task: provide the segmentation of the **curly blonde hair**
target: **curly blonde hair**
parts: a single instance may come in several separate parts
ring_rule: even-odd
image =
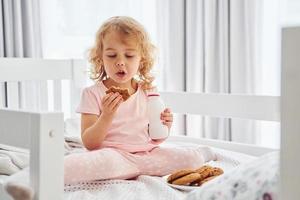
[[[108,19],[99,29],[96,34],[96,38],[95,45],[90,49],[89,56],[89,60],[91,64],[91,79],[96,81],[100,81],[104,80],[108,78],[104,68],[102,57],[103,53],[103,40],[106,34],[112,31],[116,31],[120,33],[126,37],[126,38],[136,42],[141,55],[141,59],[138,73],[138,77],[136,79],[141,85],[143,89],[153,89],[152,83],[154,79],[150,72],[154,64],[154,56],[155,46],[151,42],[149,37],[146,31],[142,25],[131,17],[123,16],[116,16]]]

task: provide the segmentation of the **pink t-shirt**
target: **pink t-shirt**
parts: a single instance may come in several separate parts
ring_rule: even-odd
[[[115,114],[114,118],[111,125],[108,129],[108,132],[100,148],[111,147],[121,149],[129,152],[133,152],[148,151],[152,149],[158,145],[149,138],[148,132],[148,128],[149,120],[147,116],[147,96],[144,90],[139,86],[136,92],[132,95],[125,102],[121,103],[118,109]],[[79,113],[87,113],[91,114],[100,115],[101,111],[101,100],[105,93],[107,89],[103,82],[98,82],[92,86],[85,88],[82,93],[81,100],[79,106],[76,111]]]

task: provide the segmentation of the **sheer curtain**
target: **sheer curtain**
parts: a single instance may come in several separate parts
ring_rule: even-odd
[[[162,57],[166,58],[173,57],[174,51],[177,51],[184,60],[177,65],[172,65],[168,63],[164,66],[163,80],[169,80],[163,84],[165,90],[172,89],[175,84],[182,84],[177,89],[192,92],[221,93],[252,94],[259,94],[278,95],[278,93],[267,93],[267,88],[279,91],[278,69],[277,61],[270,63],[267,57],[266,52],[273,56],[278,56],[278,46],[269,47],[265,41],[267,36],[271,37],[274,44],[278,42],[279,36],[278,21],[274,16],[278,11],[275,6],[271,7],[271,13],[269,2],[257,0],[226,0],[182,0],[183,7],[176,1],[178,5],[173,12],[165,12],[158,10],[162,16],[158,24],[171,24],[175,18],[176,24],[184,28],[184,33],[180,32],[173,33],[170,28],[161,33],[165,35],[164,40],[164,44],[174,43],[179,48],[183,45],[185,52],[179,52],[174,48],[164,51]],[[240,142],[261,144],[267,146],[273,145],[278,141],[276,133],[278,129],[278,124],[272,124],[273,128],[269,129],[270,123],[238,119],[227,119],[203,117],[188,115],[182,129],[188,136],[215,138]],[[169,8],[177,4],[172,1],[160,1],[157,6],[164,5],[164,7]],[[259,133],[265,132],[266,128],[275,134],[263,135]],[[176,20],[178,15],[180,16],[183,11],[184,21]],[[271,83],[267,83],[266,76],[272,78]],[[270,20],[270,16],[273,10],[273,21]],[[272,33],[265,26],[272,27]],[[179,36],[183,42],[183,44],[178,41]],[[182,71],[178,70],[177,67],[185,69]],[[270,70],[275,72],[270,74]],[[269,139],[272,141],[267,144]]]
[[[187,16],[186,21],[187,27],[186,31],[187,53],[186,57],[187,61],[186,65],[187,75],[186,79],[188,92],[226,93],[230,92],[230,79],[229,75],[230,71],[229,67],[230,63],[229,57],[230,53],[229,43],[230,39],[229,30],[229,6],[228,1],[186,1],[186,10]],[[193,136],[223,139],[230,139],[229,124],[229,119],[217,119],[188,115],[187,118],[187,135]]]
[[[25,1],[19,0],[9,1],[5,0],[1,0],[0,3],[0,57],[41,57],[42,53],[41,49],[40,34],[39,0],[29,0]],[[9,83],[0,83],[0,107],[19,108],[23,108],[35,110],[43,108],[44,105],[40,103],[40,98],[32,99],[32,96],[38,96],[41,98],[45,97],[45,83],[41,82],[37,84],[32,83],[28,81],[29,82]]]
[[[185,5],[183,0],[165,0],[161,1],[157,0],[157,19],[157,33],[158,43],[157,41],[158,55],[157,72],[156,76],[158,79],[158,89],[166,91],[185,91],[186,87],[185,74],[186,72],[184,67],[185,65],[185,23],[185,13],[184,9],[183,9]],[[184,135],[186,126],[185,121],[185,116],[175,114],[171,134],[178,135]]]

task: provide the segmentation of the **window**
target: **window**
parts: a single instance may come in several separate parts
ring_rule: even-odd
[[[62,1],[58,0],[41,0],[41,20],[42,38],[43,54],[44,58],[85,58],[86,52],[93,44],[95,37],[95,33],[103,22],[105,20],[112,16],[119,15],[125,15],[133,17],[143,24],[148,31],[154,42],[155,42],[156,28],[156,8],[155,10],[156,1],[152,0],[112,0],[108,1],[90,0],[66,0]]]

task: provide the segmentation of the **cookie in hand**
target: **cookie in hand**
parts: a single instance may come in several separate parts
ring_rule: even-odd
[[[106,92],[106,94],[113,93],[114,93],[118,92],[122,97],[125,102],[130,96],[129,91],[127,88],[121,88],[113,86],[109,88]]]

